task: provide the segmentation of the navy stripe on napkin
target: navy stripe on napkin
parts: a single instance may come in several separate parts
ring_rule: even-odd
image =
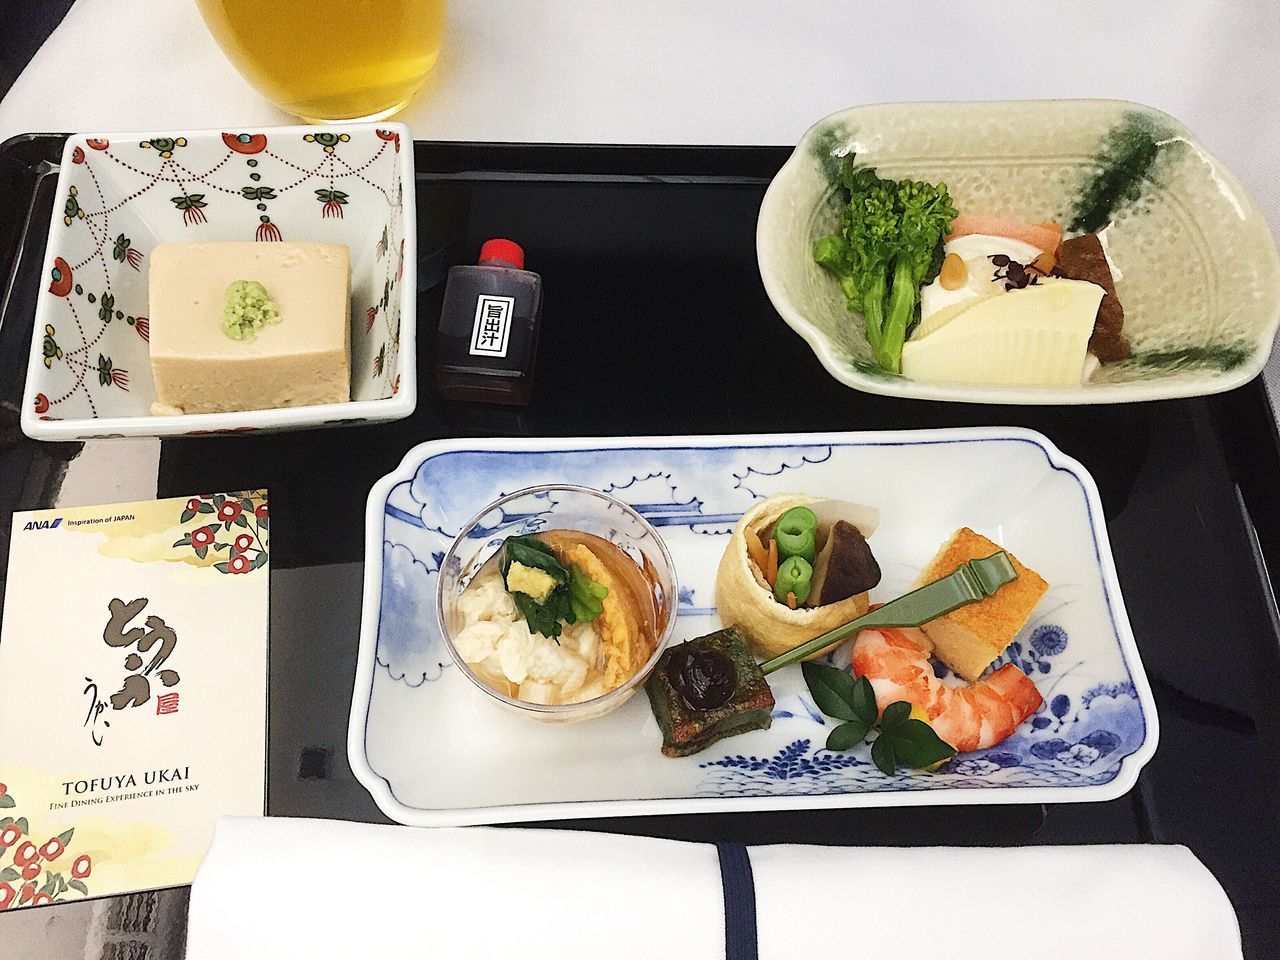
[[[747,848],[741,843],[717,842],[724,898],[726,960],[758,960],[756,901],[752,869]]]

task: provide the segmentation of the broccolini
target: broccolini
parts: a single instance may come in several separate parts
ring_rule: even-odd
[[[864,315],[868,340],[876,363],[889,372],[900,373],[902,346],[917,317],[920,288],[935,279],[942,264],[944,239],[956,214],[944,182],[934,185],[921,181],[881,179],[873,168],[858,165],[852,154],[844,158],[838,182],[846,201],[841,210],[840,233],[820,239],[814,249],[814,259],[837,277],[849,308]]]

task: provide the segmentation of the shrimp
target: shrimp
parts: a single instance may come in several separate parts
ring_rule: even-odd
[[[1013,664],[1005,664],[991,674],[966,687],[950,687],[937,677],[929,660],[931,646],[922,631],[903,629],[869,629],[859,632],[852,649],[853,673],[870,681],[881,709],[894,701],[906,701],[925,710],[936,735],[961,753],[990,747],[1009,737],[1017,727],[1041,705],[1042,698],[1031,679]]]

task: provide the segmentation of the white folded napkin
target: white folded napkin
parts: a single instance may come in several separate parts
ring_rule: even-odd
[[[652,960],[656,957],[719,960],[725,957],[724,903],[717,850],[709,845],[574,831],[478,828],[425,830],[340,822],[270,819],[222,819],[193,887],[189,921],[187,960],[325,958],[519,958],[523,960]],[[941,956],[951,960],[1122,958],[1126,960],[1230,960],[1242,956],[1236,917],[1219,884],[1186,848],[1173,846],[1104,846],[1007,848],[861,848],[783,845],[751,848],[761,960],[817,957],[856,960]]]

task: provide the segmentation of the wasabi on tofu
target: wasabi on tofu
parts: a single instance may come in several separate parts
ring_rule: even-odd
[[[252,280],[238,280],[231,283],[226,290],[225,301],[221,316],[221,328],[227,336],[235,340],[253,340],[258,330],[269,324],[278,323],[281,318],[278,306],[269,296],[262,283]]]

